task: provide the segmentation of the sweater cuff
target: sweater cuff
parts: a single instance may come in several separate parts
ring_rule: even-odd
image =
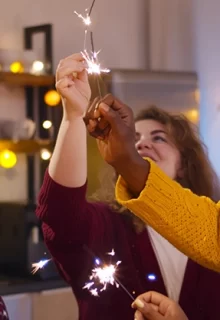
[[[148,177],[146,183],[145,187],[140,194],[138,198],[133,198],[124,179],[120,176],[116,184],[116,188],[115,192],[117,201],[122,205],[132,210],[133,207],[137,208],[141,203],[146,203],[146,209],[162,209],[162,211],[168,211],[172,208],[173,210],[173,196],[176,192],[177,188],[180,187],[177,182],[172,180],[157,166],[155,162],[148,158],[144,159],[150,163],[150,168]],[[149,201],[146,200],[149,199]]]

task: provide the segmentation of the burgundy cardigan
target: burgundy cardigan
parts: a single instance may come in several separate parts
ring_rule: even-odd
[[[4,303],[4,302],[0,296],[0,320],[9,320],[9,318],[6,307]]]
[[[130,307],[132,300],[122,289],[109,285],[108,289],[102,292],[99,297],[95,297],[82,288],[87,281],[94,266],[94,259],[88,252],[85,247],[92,251],[101,259],[110,259],[105,254],[114,248],[116,253],[115,259],[122,261],[117,272],[117,277],[134,297],[149,290],[154,290],[166,295],[166,291],[158,263],[149,239],[147,229],[138,235],[134,231],[131,223],[126,216],[111,211],[109,207],[102,203],[90,203],[86,201],[86,185],[78,188],[68,188],[55,183],[46,172],[43,184],[40,193],[38,207],[36,212],[39,219],[43,222],[42,227],[46,243],[62,277],[70,284],[79,303],[80,315],[80,320],[88,320],[92,319],[101,320],[133,320],[134,312]],[[180,305],[190,320],[220,320],[220,274],[208,270],[189,260],[187,265],[179,300]],[[150,274],[157,276],[155,281],[147,279]]]

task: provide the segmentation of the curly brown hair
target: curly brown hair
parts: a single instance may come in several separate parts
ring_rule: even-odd
[[[220,199],[220,193],[219,182],[216,174],[212,167],[207,154],[207,150],[200,138],[196,127],[192,125],[184,115],[174,115],[163,110],[155,106],[150,106],[137,114],[135,118],[135,122],[143,120],[154,120],[162,124],[166,127],[168,135],[172,138],[174,143],[181,154],[184,171],[184,177],[177,180],[182,186],[189,189],[194,193],[200,196],[206,196],[216,201]],[[115,185],[117,177],[116,173],[112,170],[108,169],[101,178],[101,187],[95,194],[93,198],[100,201],[107,202],[114,211],[127,213],[127,209],[120,206],[115,199]],[[143,230],[144,226],[142,222],[132,214],[132,218],[135,229],[139,232]]]

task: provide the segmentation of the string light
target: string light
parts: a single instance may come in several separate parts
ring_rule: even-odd
[[[42,161],[43,160],[49,160],[51,157],[51,152],[46,149],[42,149],[40,153]]]
[[[44,129],[50,129],[52,126],[52,122],[49,120],[45,120],[42,125]]]
[[[3,150],[0,154],[0,164],[3,168],[8,169],[12,168],[16,165],[17,161],[17,157],[15,153],[9,150]]]
[[[56,90],[49,90],[44,96],[44,102],[49,106],[53,107],[59,105],[60,101],[61,101],[61,97],[60,96]]]
[[[36,74],[42,74],[42,73],[44,70],[44,63],[41,61],[36,60],[36,61],[33,62],[31,70],[31,73]]]
[[[10,71],[13,73],[23,73],[24,71],[24,67],[22,63],[18,61],[14,61],[16,62],[11,63],[10,67]]]

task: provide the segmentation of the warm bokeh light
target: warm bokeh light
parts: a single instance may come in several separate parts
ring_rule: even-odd
[[[50,90],[45,94],[44,98],[44,102],[49,106],[54,107],[52,106],[57,106],[60,102],[61,101],[61,97],[60,96],[56,90]]]
[[[52,122],[49,120],[45,120],[42,125],[44,129],[50,129],[52,126]]]
[[[24,67],[22,63],[18,61],[13,62],[10,66],[10,71],[13,73],[23,73],[24,71]]]
[[[41,159],[44,160],[49,160],[51,157],[51,152],[46,149],[42,149],[40,155],[41,155]]]
[[[36,60],[36,61],[33,62],[32,67],[32,73],[36,74],[41,73],[42,73],[42,72],[44,69],[44,63],[41,61]]]
[[[190,121],[195,124],[197,124],[199,120],[199,110],[195,109],[190,109],[192,110],[188,110],[185,115],[186,115],[186,116],[189,120]]]
[[[17,157],[15,153],[9,150],[2,150],[4,151],[0,152],[0,166],[2,166],[4,168],[8,169],[12,168],[16,165],[17,161]]]

